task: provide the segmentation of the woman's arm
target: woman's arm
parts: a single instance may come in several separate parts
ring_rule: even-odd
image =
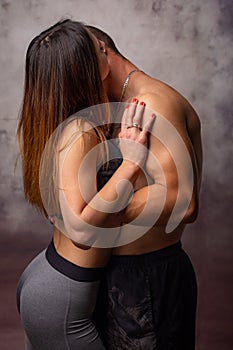
[[[126,128],[127,120],[131,119],[131,124],[135,113],[140,119],[143,113],[143,109],[140,105],[141,110],[136,112],[136,105],[126,110],[123,117],[120,139],[123,162],[104,187],[98,193],[96,183],[96,170],[99,159],[100,149],[101,146],[94,131],[85,131],[80,137],[80,134],[74,137],[75,132],[70,125],[70,132],[66,130],[65,136],[62,140],[61,145],[62,150],[59,155],[59,201],[65,229],[70,238],[80,243],[87,245],[92,245],[95,240],[99,238],[100,230],[107,233],[106,228],[114,228],[119,227],[122,221],[123,209],[128,203],[136,179],[139,171],[145,161],[147,153],[147,133],[153,122],[153,118],[150,118],[142,131],[137,128]],[[63,147],[66,143],[70,146]]]

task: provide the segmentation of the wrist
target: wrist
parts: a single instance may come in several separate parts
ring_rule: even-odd
[[[121,165],[122,169],[124,173],[124,178],[126,179],[127,177],[129,181],[134,185],[134,184],[136,181],[138,176],[141,169],[139,165],[138,164],[126,159],[124,159]]]
[[[137,173],[139,170],[140,172],[140,165],[132,161],[127,159],[123,159],[122,164],[121,163],[122,167],[123,167],[129,170],[130,171]]]

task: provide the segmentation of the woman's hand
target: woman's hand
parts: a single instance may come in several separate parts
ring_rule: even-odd
[[[121,131],[119,135],[121,152],[124,160],[129,161],[133,163],[138,165],[139,167],[143,167],[147,156],[148,150],[147,148],[148,144],[149,131],[151,130],[156,116],[152,114],[150,119],[146,122],[143,128],[141,127],[142,123],[142,119],[145,107],[145,104],[142,100],[138,105],[138,101],[135,97],[132,103],[128,106],[126,108],[123,115],[121,125]]]

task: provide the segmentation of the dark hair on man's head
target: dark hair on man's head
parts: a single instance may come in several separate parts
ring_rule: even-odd
[[[117,48],[113,40],[107,33],[96,27],[90,25],[86,25],[86,28],[90,30],[96,37],[98,39],[104,42],[108,48],[116,54],[120,56],[124,59],[126,59],[120,52]]]

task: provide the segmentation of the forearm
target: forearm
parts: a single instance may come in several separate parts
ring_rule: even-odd
[[[88,246],[99,246],[103,247],[108,246],[113,246],[118,234],[120,226],[123,220],[123,210],[127,204],[133,192],[133,185],[135,180],[136,180],[139,167],[129,162],[123,162],[112,177],[101,190],[102,191],[96,193],[91,199],[86,201],[80,211],[72,202],[72,198],[74,198],[74,189],[72,192],[72,197],[69,199],[69,193],[63,190],[60,193],[59,197],[62,216],[62,220],[64,227],[65,233],[73,240]],[[85,188],[83,192],[85,195]]]
[[[99,227],[119,227],[123,220],[124,212],[125,207],[129,204],[129,201],[133,193],[133,185],[137,178],[138,173],[140,169],[137,165],[132,163],[128,161],[123,161],[122,165],[120,166],[111,178],[105,185],[85,206],[80,214],[80,218],[85,222],[91,225]]]

